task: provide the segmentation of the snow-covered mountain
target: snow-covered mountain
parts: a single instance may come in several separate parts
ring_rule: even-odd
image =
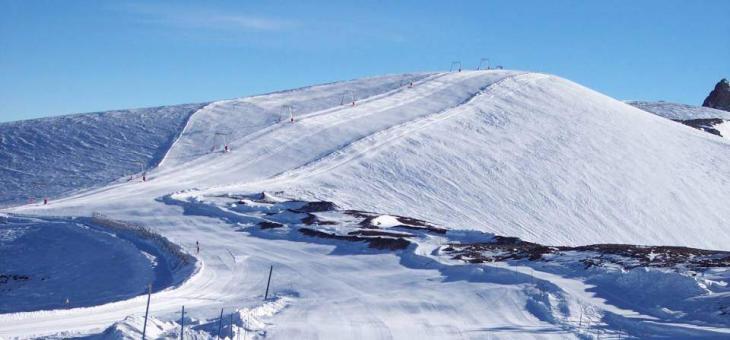
[[[90,138],[99,144],[74,153],[65,169],[77,177],[94,158],[88,151],[115,146],[103,155],[86,183],[63,182],[55,193],[84,190],[49,202],[6,209],[4,213],[30,215],[40,219],[77,218],[100,212],[112,219],[143,225],[193,254],[203,263],[185,284],[153,294],[151,310],[162,337],[175,335],[174,313],[184,304],[193,314],[191,333],[201,337],[217,335],[213,319],[221,307],[238,313],[229,330],[279,338],[447,338],[584,337],[597,329],[615,335],[716,336],[730,333],[730,322],[722,316],[729,304],[722,262],[703,263],[701,280],[685,266],[660,269],[601,266],[589,270],[578,263],[593,255],[558,258],[571,263],[560,268],[529,262],[471,263],[463,256],[452,259],[453,244],[489,242],[496,234],[554,246],[620,243],[730,250],[730,209],[725,208],[730,198],[730,142],[650,113],[555,76],[528,72],[494,70],[396,75],[333,83],[192,107],[167,109],[168,117],[144,124],[147,132],[121,114],[120,124],[101,119],[90,132],[67,133],[61,119],[43,121],[49,126],[35,132],[32,120],[5,127],[18,137],[2,151],[14,160],[13,171],[32,174],[39,165],[16,147],[22,139],[35,146],[38,157],[63,154]],[[58,334],[136,334],[145,299],[140,297],[93,307],[58,311],[0,315],[0,337]],[[628,269],[632,281],[682,282],[649,292],[647,300],[624,301],[618,293],[633,286],[619,283]],[[0,202],[19,202],[35,178],[2,174],[0,180],[19,189],[1,194]],[[276,299],[266,304],[259,303],[269,266],[274,265]],[[139,158],[147,161],[146,178],[125,180]],[[356,243],[362,236],[383,238],[375,244],[399,244],[368,249]],[[302,224],[315,224],[320,230],[297,232]],[[142,144],[150,146],[133,160],[129,158]],[[125,145],[122,137],[105,138],[117,133],[135,138]],[[712,307],[698,307],[697,298],[711,302]],[[25,229],[14,226],[14,243]],[[339,208],[319,208],[321,200]],[[668,303],[673,294],[685,302]],[[52,191],[41,185],[33,194]],[[359,230],[352,225],[366,225],[371,230]],[[53,144],[39,143],[44,138],[55,140]],[[419,227],[436,226],[422,234]],[[111,163],[116,171],[101,171]]]
[[[672,120],[684,120],[701,119],[718,118],[728,120],[730,120],[730,112],[707,107],[660,101],[653,102],[647,101],[629,101],[626,103],[641,109]]]
[[[695,128],[725,138],[730,138],[730,112],[702,106],[696,106],[659,101],[660,102],[630,101],[626,103],[641,109]]]

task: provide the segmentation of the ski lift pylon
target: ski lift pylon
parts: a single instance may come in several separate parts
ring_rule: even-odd
[[[289,121],[293,123],[294,121],[294,108],[292,105],[286,104],[282,106],[280,115],[278,119],[280,121],[282,121],[284,116],[289,116]]]
[[[489,70],[490,68],[489,63],[489,59],[487,58],[481,58],[479,64],[477,68],[477,70],[481,70],[482,69],[482,65],[486,62],[486,69]]]
[[[223,145],[223,152],[227,152],[230,151],[228,143],[228,136],[232,133],[228,131],[216,131],[214,134],[214,144],[212,148],[211,147],[211,152],[215,152],[215,150],[220,146],[218,145]]]
[[[347,90],[342,96],[340,105],[345,105],[345,103],[351,103],[351,106],[355,106],[356,99],[352,90]],[[348,101],[345,100],[349,97],[350,100]]]

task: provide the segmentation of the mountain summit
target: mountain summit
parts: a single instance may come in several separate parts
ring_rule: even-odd
[[[727,79],[723,78],[716,84],[714,90],[712,90],[708,96],[704,101],[702,106],[714,108],[727,111],[730,111],[730,84]]]

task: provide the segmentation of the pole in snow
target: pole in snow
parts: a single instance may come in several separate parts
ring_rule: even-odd
[[[182,306],[181,319],[181,325],[180,340],[183,340],[184,322],[184,316],[185,312],[184,309],[184,305]]]
[[[146,181],[146,171],[143,163],[139,162],[141,163],[137,163],[140,165],[140,173],[142,173],[143,182],[144,181]]]
[[[151,296],[151,284],[148,284],[148,297],[146,307],[144,325],[143,323],[143,328],[142,339],[145,340],[146,336],[146,324],[147,324],[149,308]]]
[[[218,340],[221,336],[222,322],[223,308],[221,308],[221,311],[219,319],[219,324],[217,336],[217,338]]]
[[[579,321],[579,329],[581,328],[582,324],[583,309],[581,306]]]
[[[269,274],[267,284],[264,301],[266,301],[268,297],[269,290],[272,273],[273,269],[273,265],[271,265]]]
[[[230,338],[233,339],[234,339],[233,322],[233,313],[231,313],[230,316]]]

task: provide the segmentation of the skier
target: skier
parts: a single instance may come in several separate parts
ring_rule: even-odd
[[[225,153],[229,152],[229,146],[226,144],[224,147],[224,151]]]
[[[196,239],[196,254],[199,254],[200,248],[199,243]]]
[[[45,205],[49,204],[48,203],[48,199],[46,198],[44,198],[43,203]]]
[[[142,175],[143,182],[146,182],[146,173]]]
[[[413,83],[412,80],[409,84],[409,88],[413,88]]]

